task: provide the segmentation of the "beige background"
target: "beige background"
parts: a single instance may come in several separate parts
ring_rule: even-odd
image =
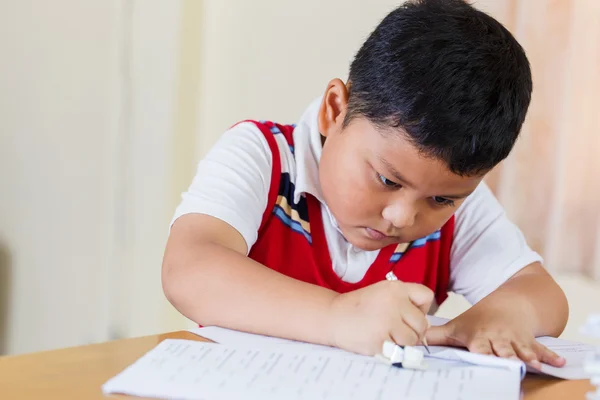
[[[20,353],[182,328],[190,325],[165,302],[160,287],[159,270],[169,220],[181,192],[191,180],[195,164],[226,127],[243,118],[267,118],[294,123],[310,101],[321,94],[329,78],[345,78],[351,57],[376,23],[399,2],[379,0],[368,1],[310,0],[300,2],[228,0],[182,1],[102,0],[10,1],[0,1],[0,199],[0,353]],[[600,311],[600,285],[588,279],[598,275],[600,241],[598,211],[598,127],[594,113],[598,105],[600,13],[595,0],[484,1],[477,4],[497,16],[519,37],[528,52],[534,69],[535,95],[528,124],[516,152],[490,180],[508,211],[544,256],[570,298],[572,315],[565,337],[582,339],[576,331],[589,311]],[[466,306],[455,297],[441,308],[442,315],[453,316]]]

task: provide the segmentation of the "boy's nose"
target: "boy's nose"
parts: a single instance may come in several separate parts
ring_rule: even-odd
[[[395,228],[400,229],[409,227],[413,226],[415,221],[417,212],[414,205],[403,202],[398,202],[385,207],[382,213],[383,218],[394,226]]]

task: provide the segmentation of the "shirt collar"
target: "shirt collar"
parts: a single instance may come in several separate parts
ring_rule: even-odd
[[[309,194],[315,197],[320,202],[325,204],[319,180],[319,166],[322,150],[322,141],[318,126],[318,114],[322,99],[321,97],[312,102],[308,107],[297,124],[293,134],[294,138],[294,148],[297,174],[296,175],[294,203],[298,203],[303,194]]]

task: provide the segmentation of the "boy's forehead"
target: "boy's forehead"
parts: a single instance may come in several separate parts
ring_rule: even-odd
[[[398,128],[380,128],[362,117],[354,124],[350,124],[347,128],[356,130],[349,134],[357,139],[362,139],[357,144],[363,148],[368,158],[372,159],[377,166],[384,169],[378,173],[393,174],[385,178],[394,179],[394,175],[398,175],[405,182],[398,182],[405,186],[412,187],[421,191],[433,191],[439,194],[441,189],[449,194],[458,193],[470,193],[479,183],[484,176],[462,176],[451,172],[444,161],[423,153],[411,141],[406,133]]]

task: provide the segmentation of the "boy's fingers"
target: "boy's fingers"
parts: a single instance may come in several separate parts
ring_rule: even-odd
[[[439,326],[433,326],[427,329],[425,336],[427,340],[429,345],[437,345],[441,346],[446,345],[451,345],[449,346],[457,345],[456,341],[451,338],[450,333],[450,327],[446,325]]]
[[[433,301],[434,297],[433,291],[424,285],[412,283],[404,283],[410,300],[413,304],[419,308],[422,312],[426,314],[429,310]]]
[[[503,358],[516,358],[517,356],[510,341],[506,339],[496,339],[490,341],[493,350],[496,355]]]
[[[428,326],[428,322],[426,316],[420,309],[413,305],[409,305],[402,314],[402,319],[405,324],[412,329],[413,329],[419,338],[422,338],[427,330]]]
[[[468,346],[468,350],[474,353],[482,354],[487,355],[494,355],[490,341],[486,338],[475,338],[470,342]]]
[[[516,351],[518,357],[525,362],[530,364],[536,368],[540,368],[539,362],[535,352],[530,346],[524,343],[518,342],[513,342],[513,347]]]
[[[563,367],[566,363],[565,359],[546,347],[536,342],[535,341],[534,347],[534,351],[536,352],[538,359],[542,362],[550,365],[556,367]]]
[[[402,322],[394,327],[389,334],[393,341],[397,344],[403,346],[411,346],[415,345],[419,342],[419,338],[415,332],[409,327]]]

